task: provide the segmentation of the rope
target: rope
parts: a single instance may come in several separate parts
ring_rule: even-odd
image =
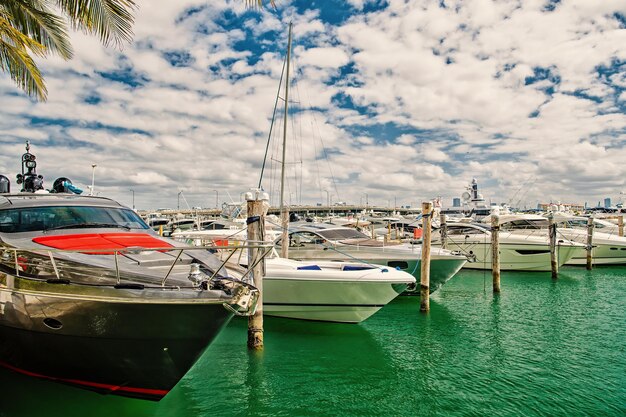
[[[262,182],[266,161],[271,137],[277,110],[277,105],[279,100],[280,90],[282,83],[287,57],[285,56],[283,63],[283,68],[282,70],[275,102],[272,119],[268,136],[265,153],[260,176],[258,188],[261,189],[262,187]]]

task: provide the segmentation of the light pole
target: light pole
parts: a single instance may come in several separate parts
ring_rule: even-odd
[[[131,191],[132,195],[132,209],[135,210],[135,191],[132,189],[128,190]]]
[[[323,190],[326,192],[327,196],[327,206],[330,207],[330,202],[329,191],[327,190]]]
[[[219,191],[217,190],[213,190],[216,194],[216,209],[219,209]]]
[[[368,193],[365,193],[366,203],[366,208],[367,208],[369,203],[368,202]]]
[[[95,169],[97,166],[96,164],[92,164],[92,181],[91,185],[90,194],[92,196],[94,195],[95,177]]]
[[[183,191],[182,190],[178,192],[177,205],[177,209],[180,210],[180,197]]]

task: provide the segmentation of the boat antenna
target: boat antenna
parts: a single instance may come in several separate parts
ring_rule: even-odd
[[[281,245],[281,255],[283,258],[287,258],[288,252],[288,231],[289,215],[284,203],[285,168],[286,154],[287,129],[288,123],[288,96],[290,60],[292,40],[292,22],[289,23],[288,44],[286,59],[286,71],[285,92],[284,103],[285,101],[284,114],[283,143],[281,167],[280,207],[282,232]]]
[[[21,192],[29,192],[33,193],[39,190],[43,190],[43,176],[36,173],[36,168],[37,164],[35,155],[30,153],[30,143],[27,139],[26,144],[26,152],[22,156],[22,173],[17,175],[17,184],[22,184]]]

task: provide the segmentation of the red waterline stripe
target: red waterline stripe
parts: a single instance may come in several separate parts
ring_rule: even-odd
[[[0,366],[1,366],[24,375],[44,379],[63,382],[95,388],[105,389],[112,391],[118,391],[156,396],[162,397],[168,394],[168,390],[151,389],[130,387],[106,384],[80,380],[55,377],[40,374],[25,370],[11,365],[0,360]]]

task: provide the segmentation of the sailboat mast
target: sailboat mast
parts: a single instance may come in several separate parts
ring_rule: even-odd
[[[290,59],[292,40],[292,23],[289,24],[288,43],[286,65],[286,71],[285,94],[284,101],[285,105],[284,110],[283,146],[282,152],[281,175],[280,204],[282,233],[281,246],[281,256],[285,258],[288,256],[288,210],[284,203],[285,170],[286,156],[287,129],[288,123],[288,93],[289,81]]]

